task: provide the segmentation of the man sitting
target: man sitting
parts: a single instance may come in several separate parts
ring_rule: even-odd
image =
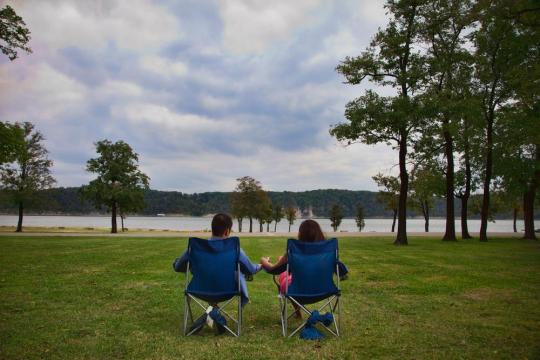
[[[240,281],[242,304],[243,307],[249,300],[246,280],[246,276],[250,277],[260,271],[262,267],[260,264],[253,264],[242,249],[240,249],[239,260],[241,272],[240,277]],[[221,213],[214,215],[211,225],[212,231],[212,237],[207,241],[219,241],[229,237],[231,233],[233,224],[232,219],[229,215]],[[188,257],[187,250],[182,256],[177,258],[173,263],[173,267],[176,272],[185,272],[187,267]]]

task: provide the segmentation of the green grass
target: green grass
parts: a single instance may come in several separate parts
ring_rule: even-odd
[[[153,358],[157,359],[228,358],[264,359],[269,358],[359,358],[474,359],[479,358],[540,359],[540,243],[513,239],[495,239],[485,244],[475,240],[450,243],[431,238],[414,238],[408,247],[393,247],[389,238],[344,238],[340,240],[341,258],[350,267],[350,278],[342,284],[343,337],[314,342],[281,338],[277,299],[271,277],[261,272],[249,283],[252,301],[245,309],[243,333],[239,339],[228,336],[216,337],[210,332],[186,338],[180,334],[183,307],[181,278],[171,268],[172,260],[185,250],[186,239],[122,238],[38,238],[0,237],[0,359],[64,358]],[[285,239],[269,238],[244,238],[241,245],[254,261],[264,254],[275,258],[284,251]]]

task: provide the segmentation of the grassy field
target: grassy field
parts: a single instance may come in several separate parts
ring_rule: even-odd
[[[148,358],[163,359],[220,358],[260,359],[273,358],[305,359],[356,358],[475,359],[479,358],[540,359],[540,243],[513,239],[495,239],[487,243],[480,243],[476,240],[447,243],[431,238],[414,238],[408,247],[394,247],[388,238],[344,238],[340,240],[341,258],[350,268],[350,278],[343,283],[343,337],[316,342],[281,338],[277,298],[271,277],[261,272],[250,284],[252,303],[245,308],[243,334],[239,339],[228,336],[215,336],[210,331],[186,339],[180,333],[183,306],[180,276],[172,271],[171,262],[185,249],[186,239],[69,237],[30,238],[2,236],[0,242],[0,359],[64,358]],[[284,251],[284,238],[242,238],[242,246],[254,261],[264,254],[275,258]]]

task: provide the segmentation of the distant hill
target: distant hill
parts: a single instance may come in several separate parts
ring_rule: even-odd
[[[366,191],[356,191],[332,189],[317,190],[297,192],[284,191],[280,192],[271,191],[268,193],[274,203],[285,206],[292,205],[306,212],[311,208],[314,217],[327,217],[332,205],[336,203],[342,205],[345,217],[354,217],[356,205],[360,203],[364,208],[366,217],[391,217],[393,214],[376,201],[376,192]],[[230,192],[210,192],[190,194],[174,191],[148,190],[145,195],[146,207],[139,215],[174,214],[197,216],[219,212],[229,212]],[[68,214],[77,215],[105,213],[104,210],[95,209],[91,204],[82,200],[76,187],[64,188],[60,187],[42,191],[38,194],[34,203],[27,207],[27,214]],[[436,199],[431,216],[444,216],[444,202],[440,199]],[[0,213],[16,214],[16,207],[0,199]],[[409,209],[409,216],[419,216],[417,212]],[[459,205],[456,201],[456,214],[459,214]]]

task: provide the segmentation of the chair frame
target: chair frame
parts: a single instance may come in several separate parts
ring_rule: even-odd
[[[341,321],[340,300],[341,291],[340,288],[340,278],[339,267],[337,263],[338,257],[338,251],[336,248],[336,285],[339,292],[317,302],[324,301],[324,304],[317,309],[320,313],[324,308],[328,308],[334,319],[333,321],[334,329],[332,329],[323,324],[321,324],[326,330],[336,337],[340,336]],[[307,324],[307,319],[299,326],[288,335],[288,321],[295,313],[288,315],[287,307],[289,300],[292,304],[296,304],[309,318],[313,311],[308,309],[305,305],[302,304],[292,296],[286,295],[288,292],[288,285],[289,281],[284,282],[286,286],[285,294],[279,293],[278,297],[279,299],[282,330],[283,337],[291,338]],[[286,274],[289,274],[289,264],[286,265]],[[274,277],[274,281],[278,287],[278,293],[280,287]],[[289,253],[288,248],[287,251]]]
[[[194,323],[193,310],[192,312],[191,301],[192,301],[204,310],[205,312],[208,306],[218,307],[220,312],[225,316],[236,324],[236,331],[232,330],[228,325],[224,325],[224,328],[231,334],[236,337],[239,337],[241,333],[242,315],[241,293],[240,274],[240,264],[237,262],[237,274],[238,294],[227,300],[213,303],[205,300],[200,299],[188,292],[188,287],[190,280],[189,276],[190,270],[190,264],[188,260],[186,271],[186,278],[184,294],[184,309],[183,332],[186,337],[191,335],[197,330],[195,329],[188,333],[188,325],[190,326]],[[235,298],[237,298],[238,304],[238,314],[237,319],[225,311],[225,307],[229,305]],[[207,306],[203,305],[207,302]],[[224,305],[217,306],[222,303]]]

